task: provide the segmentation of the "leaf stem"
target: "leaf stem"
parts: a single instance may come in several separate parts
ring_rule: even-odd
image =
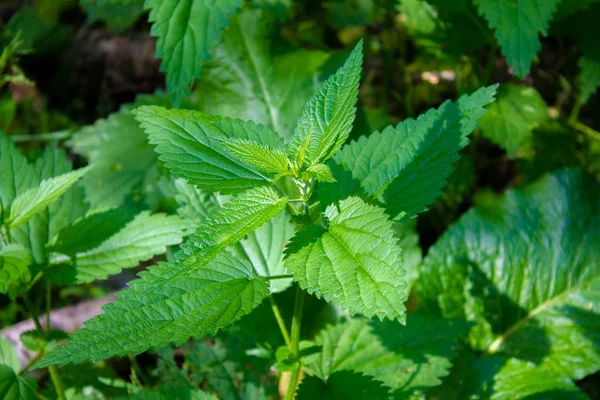
[[[46,286],[46,336],[47,338],[50,330],[50,325],[51,303],[51,282],[47,279]]]
[[[70,137],[73,131],[68,129],[67,130],[63,130],[45,133],[37,134],[10,135],[11,140],[16,143],[20,142],[41,141],[62,140],[66,139]]]
[[[52,381],[54,385],[57,396],[59,400],[66,400],[65,394],[64,391],[64,386],[61,378],[58,372],[58,369],[56,365],[53,365],[48,367]]]
[[[582,102],[580,97],[578,96],[576,99],[575,103],[568,118],[568,122],[569,124],[573,124],[577,122],[578,120],[580,110],[582,106]]]
[[[45,333],[43,328],[39,320],[39,318],[33,306],[33,304],[29,296],[28,292],[24,292],[22,295],[23,298],[27,309],[30,315],[39,334],[43,337],[45,336]]]
[[[272,310],[281,332],[285,342],[287,346],[291,349],[291,342],[289,333],[285,325],[285,323],[281,315],[277,304],[275,300],[271,294],[268,296],[271,306]]]
[[[290,350],[294,358],[297,358],[299,354],[299,348],[301,325],[303,311],[304,305],[305,293],[298,285],[296,292],[294,311],[292,322],[291,335],[291,343]],[[302,367],[300,360],[298,360],[296,368],[293,370],[286,394],[285,400],[293,400],[297,388]]]
[[[293,275],[291,274],[285,274],[283,275],[276,275],[263,277],[263,279],[268,280],[286,279],[293,278]]]

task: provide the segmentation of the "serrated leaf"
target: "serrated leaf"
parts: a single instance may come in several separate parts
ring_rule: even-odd
[[[15,370],[5,365],[0,365],[0,396],[4,399],[33,400],[39,399],[36,393],[36,387],[35,380],[31,378],[26,378],[19,376]]]
[[[408,315],[406,327],[391,321],[380,322],[361,320],[354,320],[341,324],[329,326],[318,334],[314,344],[322,347],[322,351],[315,360],[308,364],[308,368],[318,376],[324,378],[337,371],[346,370],[354,370],[374,377],[392,389],[395,398],[403,399],[422,394],[427,390],[441,384],[441,379],[448,374],[455,356],[455,351],[459,338],[468,332],[468,324],[463,321],[446,319],[418,313]]]
[[[224,193],[236,193],[250,188],[269,184],[270,180],[265,174],[233,156],[214,139],[218,136],[239,139],[247,139],[276,148],[281,146],[282,142],[276,133],[252,122],[212,116],[198,112],[179,110],[169,110],[153,106],[145,106],[137,109],[136,118],[149,137],[150,143],[156,146],[159,157],[172,172],[203,189],[210,191],[220,191]]]
[[[123,228],[129,222],[136,216],[133,210],[125,208],[118,208],[95,212],[79,219],[72,224],[65,227],[59,231],[56,237],[48,247],[48,250],[72,256],[78,253],[86,251],[96,247]]]
[[[197,90],[201,95],[199,100],[203,111],[210,114],[227,116],[247,120],[251,120],[273,130],[286,139],[291,137],[295,122],[300,115],[305,104],[316,91],[323,80],[319,70],[328,58],[326,53],[301,49],[285,48],[280,51],[274,51],[279,47],[273,42],[273,38],[277,37],[279,30],[270,13],[259,10],[250,10],[232,17],[229,26],[223,33],[221,42],[215,49],[213,59],[205,64]]]
[[[177,205],[177,212],[185,221],[189,221],[193,226],[194,229],[199,225],[212,213],[217,210],[219,205],[215,201],[211,201],[209,193],[200,190],[195,187],[182,178],[176,178],[175,183],[176,193],[175,198]]]
[[[368,137],[364,137],[343,147],[341,151],[334,157],[334,161],[352,173],[352,177],[360,182],[365,191],[385,202],[387,213],[398,219],[407,219],[422,211],[439,196],[452,170],[451,165],[458,157],[458,151],[468,143],[467,135],[475,129],[478,119],[485,111],[483,107],[493,102],[496,86],[479,89],[470,96],[464,95],[455,103],[447,101],[437,110],[430,110],[416,120],[410,119],[404,121],[395,127],[389,126],[381,132],[375,132]]]
[[[539,40],[539,34],[546,35],[551,18],[561,0],[474,0],[480,12],[487,20],[491,28],[495,30],[497,40],[508,63],[514,70],[517,76],[524,78],[529,72],[532,61],[541,48],[541,44]]]
[[[132,289],[120,293],[117,300],[104,308],[106,313],[86,322],[86,329],[79,330],[70,337],[67,346],[56,349],[44,358],[36,367],[40,368],[54,364],[78,363],[89,358],[95,361],[130,352],[137,354],[151,348],[159,349],[171,343],[180,345],[191,337],[200,339],[207,335],[214,335],[218,330],[231,324],[257,307],[268,294],[267,282],[262,278],[255,276],[249,263],[237,260],[227,252],[221,252],[209,261],[191,266],[197,257],[179,252],[172,263],[162,263],[149,269],[131,284]],[[182,270],[182,263],[189,267]]]
[[[309,165],[321,163],[328,159],[339,150],[349,136],[355,116],[356,110],[355,106],[358,98],[358,89],[362,68],[362,41],[360,41],[352,52],[343,66],[323,84],[317,93],[307,104],[299,119],[288,149],[288,154],[299,162],[305,162]]]
[[[307,244],[297,252],[288,256],[284,264],[302,288],[348,310],[352,314],[360,313],[370,317],[397,319],[404,323],[406,294],[402,291],[407,287],[402,279],[404,272],[401,268],[402,259],[400,254],[401,250],[394,237],[392,223],[381,208],[367,204],[359,198],[351,197],[327,208],[325,214],[329,221],[327,229],[317,240]]]
[[[290,220],[290,216],[285,212],[280,212],[276,216],[252,233],[248,235],[243,239],[232,249],[239,258],[248,260],[252,266],[257,275],[264,277],[283,275],[288,273],[284,266],[283,259],[283,251],[286,245],[294,233],[294,227]],[[283,291],[291,285],[293,279],[275,279],[269,281],[270,291],[276,293]]]
[[[568,378],[555,378],[550,370],[543,367],[536,367],[533,363],[515,359],[508,359],[500,357],[489,357],[481,359],[480,355],[464,350],[457,360],[451,374],[445,379],[444,384],[429,394],[428,398],[435,400],[478,398],[505,400],[511,400],[515,398],[565,400],[581,400],[588,399],[576,385]]]
[[[298,388],[295,398],[299,400],[337,400],[354,399],[361,400],[384,399],[388,398],[388,389],[376,380],[369,376],[350,371],[341,371],[333,373],[324,380],[313,376],[305,377]]]
[[[14,199],[10,207],[10,214],[6,222],[10,228],[14,228],[30,219],[37,213],[41,211],[63,194],[81,178],[85,174],[90,170],[90,166],[52,178],[42,180],[38,187],[32,188],[21,194]]]
[[[579,79],[581,84],[581,90],[580,97],[583,104],[587,103],[590,98],[600,86],[600,62],[588,57],[584,56],[579,60],[580,75]]]
[[[163,93],[158,93],[153,95],[138,95],[134,103],[123,105],[119,111],[112,114],[105,119],[98,120],[93,126],[86,127],[72,135],[69,145],[75,153],[85,156],[94,166],[93,170],[81,179],[81,183],[85,190],[86,198],[93,210],[110,208],[134,201],[146,200],[143,196],[148,196],[148,186],[152,187],[156,186],[156,178],[158,167],[157,156],[152,145],[148,144],[148,137],[140,127],[131,110],[142,105],[159,105],[171,108],[172,104],[169,94]],[[180,108],[191,108],[195,105],[191,102],[186,101],[181,103]]]
[[[465,318],[477,324],[470,333],[470,345],[488,355],[496,353],[531,362],[548,370],[548,380],[579,379],[600,369],[600,355],[597,344],[600,333],[597,326],[600,285],[600,249],[597,244],[600,233],[600,187],[578,169],[558,171],[523,189],[510,191],[502,198],[490,204],[470,210],[431,248],[422,268],[418,291],[422,306],[448,317]]]
[[[91,250],[76,254],[74,258],[77,282],[81,283],[106,278],[110,275],[118,273],[123,269],[135,267],[141,262],[146,261],[157,255],[166,253],[167,247],[181,243],[184,229],[186,226],[185,222],[176,216],[168,216],[164,214],[151,214],[146,211],[139,214],[121,230],[106,240],[99,246]]]
[[[330,167],[325,164],[320,163],[318,164],[314,164],[310,166],[306,171],[319,182],[327,182],[331,183],[336,182],[336,180]]]
[[[260,277],[256,277],[249,263],[235,258],[222,250],[235,243],[270,219],[285,207],[287,200],[280,198],[271,188],[256,188],[234,198],[213,215],[193,234],[169,263],[162,263],[139,274],[140,278],[130,283],[131,289],[120,293],[117,300],[103,309],[106,313],[86,322],[86,328],[73,334],[67,346],[57,349],[44,358],[36,367],[42,367],[55,364],[77,363],[89,358],[98,360],[131,352],[136,354],[151,348],[161,348],[172,342],[178,345],[193,337],[199,339],[209,334],[213,334],[252,311],[268,294],[267,281]]]
[[[21,285],[26,283],[32,278],[28,267],[32,262],[32,257],[29,251],[27,251],[21,244],[8,244],[8,245],[0,248],[0,293],[8,294],[13,289]]]
[[[150,9],[149,19],[153,24],[151,30],[151,35],[157,37],[157,57],[162,59],[161,70],[167,73],[167,88],[173,95],[175,105],[178,105],[181,96],[187,94],[191,85],[200,75],[203,62],[210,58],[210,54],[220,38],[221,32],[227,25],[229,16],[235,13],[242,5],[242,0],[221,0],[217,2],[210,0],[146,0],[144,4],[145,9]]]
[[[497,100],[489,106],[485,114],[481,117],[479,122],[483,135],[506,150],[510,156],[514,158],[520,149],[527,143],[531,141],[534,128],[548,120],[547,106],[541,96],[534,88],[507,84],[500,87]]]
[[[220,137],[215,140],[227,150],[230,154],[262,172],[269,173],[284,173],[289,169],[290,165],[287,155],[281,149],[273,149],[268,146],[249,140]]]

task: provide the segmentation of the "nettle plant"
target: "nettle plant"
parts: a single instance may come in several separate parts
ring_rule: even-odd
[[[253,122],[208,115],[199,112],[142,105],[133,112],[168,170],[205,192],[220,192],[213,212],[209,213],[170,260],[147,269],[99,315],[86,323],[86,328],[72,334],[66,346],[55,349],[38,363],[38,368],[139,353],[213,335],[251,313],[268,297],[286,345],[277,352],[280,363],[292,371],[285,397],[293,399],[301,374],[308,373],[298,395],[327,387],[334,392],[351,390],[351,397],[362,395],[371,398],[385,397],[389,387],[353,371],[319,373],[310,364],[324,344],[306,347],[299,341],[306,293],[316,295],[354,315],[393,321],[387,328],[401,330],[406,321],[407,286],[403,279],[402,251],[395,236],[394,222],[413,217],[438,197],[460,149],[464,147],[486,105],[492,102],[496,87],[483,88],[454,102],[447,102],[419,117],[345,145],[354,120],[362,62],[362,41],[339,70],[326,81],[305,107],[288,144],[275,132]],[[275,221],[287,228],[270,231],[276,244],[273,263],[240,256],[240,241],[263,225]],[[297,286],[291,329],[286,326],[272,294],[288,288],[294,282]],[[398,390],[402,383],[391,380],[385,383]]]

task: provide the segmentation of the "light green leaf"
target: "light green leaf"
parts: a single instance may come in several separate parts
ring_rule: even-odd
[[[280,147],[282,143],[277,134],[260,125],[247,121],[211,116],[198,112],[179,110],[169,110],[153,106],[145,106],[137,109],[136,118],[149,137],[151,144],[155,145],[159,157],[172,172],[203,189],[210,191],[220,191],[224,193],[233,193],[242,191],[252,187],[266,185],[271,182],[269,178],[255,168],[234,157],[214,139],[219,136],[229,138],[246,139],[275,148]]]
[[[384,399],[388,398],[388,388],[384,387],[381,383],[371,377],[350,371],[341,371],[333,373],[324,380],[313,376],[310,376],[303,379],[299,387],[295,398],[299,400],[341,400],[352,399],[361,400]]]
[[[422,268],[418,289],[421,307],[436,311],[447,317],[464,318],[476,323],[470,335],[470,345],[488,355],[497,353],[531,362],[546,369],[550,380],[579,379],[600,369],[600,353],[597,345],[600,332],[596,323],[600,309],[600,248],[597,244],[600,236],[600,187],[578,169],[558,171],[525,188],[511,191],[497,201],[471,210],[446,232],[430,250]]]
[[[532,140],[533,130],[548,119],[547,106],[541,96],[534,88],[507,84],[500,87],[497,101],[489,105],[488,109],[479,122],[483,135],[506,150],[510,156],[514,158],[522,147]]]
[[[157,255],[166,253],[167,247],[181,243],[185,222],[176,216],[168,216],[164,214],[151,214],[146,211],[138,215],[121,230],[97,247],[91,250],[76,254],[74,258],[77,282],[81,283],[106,278],[110,275],[117,274],[123,269],[135,267],[141,262],[146,261]]]
[[[237,139],[225,137],[219,137],[215,140],[228,151],[233,156],[243,161],[247,164],[262,172],[269,173],[283,173],[289,170],[290,163],[286,154],[281,150],[277,149],[273,149],[268,146],[246,139]]]
[[[280,198],[271,188],[256,188],[234,198],[213,215],[193,234],[169,263],[162,263],[139,274],[140,278],[130,283],[131,289],[120,293],[117,300],[104,308],[106,313],[86,322],[86,328],[72,335],[68,345],[54,351],[44,358],[37,367],[42,367],[55,364],[77,363],[89,358],[98,360],[131,352],[136,354],[151,348],[161,348],[172,342],[178,345],[193,337],[199,339],[229,325],[250,312],[268,295],[268,284],[263,278],[255,276],[251,264],[222,251],[262,225],[285,207],[287,200]]]
[[[86,173],[88,172],[91,167],[86,167],[52,178],[42,180],[38,187],[32,188],[21,194],[14,199],[10,207],[10,215],[6,222],[9,227],[13,228],[27,221],[37,213],[41,211],[67,191],[73,185]]]
[[[362,41],[360,41],[352,52],[343,66],[323,84],[317,93],[307,104],[299,119],[289,146],[288,154],[300,163],[305,162],[309,165],[321,163],[328,159],[339,150],[349,136],[355,116],[356,110],[355,106],[358,98],[358,89],[362,68]]]
[[[591,58],[584,56],[579,60],[579,67],[581,71],[580,75],[581,91],[580,97],[583,103],[585,104],[600,86],[600,62]]]
[[[290,220],[290,216],[285,212],[280,212],[279,214],[239,242],[236,246],[232,248],[238,258],[249,261],[257,275],[265,277],[288,274],[283,262],[283,252],[284,248],[294,233],[294,227]],[[291,285],[293,279],[275,279],[269,281],[270,289],[272,293],[282,292]]]
[[[232,17],[228,29],[223,32],[221,43],[215,49],[213,60],[206,62],[199,81],[197,91],[202,94],[199,99],[202,109],[206,113],[253,121],[273,130],[286,139],[290,138],[296,121],[300,115],[306,103],[317,90],[324,78],[320,74],[319,70],[328,58],[327,54],[323,52],[284,48],[280,51],[275,52],[276,44],[271,42],[278,34],[279,30],[270,14],[261,10],[251,10]]]
[[[524,78],[529,72],[532,61],[541,48],[539,34],[546,35],[549,23],[561,0],[474,0],[480,12],[487,20],[491,28],[495,30],[497,40],[508,63],[514,70],[517,76]]]
[[[389,126],[381,132],[375,132],[368,137],[362,137],[357,141],[346,145],[334,158],[335,162],[351,172],[354,179],[358,180],[365,191],[385,202],[387,213],[398,219],[407,219],[422,211],[439,196],[452,170],[451,164],[458,159],[458,151],[468,143],[467,135],[475,129],[478,119],[485,111],[483,107],[493,102],[496,86],[480,89],[469,96],[462,96],[456,103],[446,102],[438,110],[432,109],[416,120],[410,119],[404,121],[395,127]]]
[[[369,317],[376,315],[380,318],[397,319],[404,323],[406,294],[404,292],[406,285],[402,278],[405,272],[401,269],[402,258],[400,254],[401,250],[394,236],[392,223],[381,208],[367,204],[358,197],[350,197],[326,208],[325,215],[329,221],[327,229],[322,232],[320,237],[314,237],[297,252],[289,255],[285,262],[285,266],[293,275],[302,288],[348,310],[352,314],[361,313]]]
[[[319,182],[327,182],[331,183],[336,182],[331,169],[328,165],[320,163],[318,164],[313,164],[307,169],[307,173],[313,177]]]
[[[0,363],[7,366],[16,371],[20,369],[20,362],[15,348],[13,344],[7,339],[0,335]]]
[[[455,356],[455,348],[458,344],[459,337],[466,335],[469,325],[463,321],[446,319],[417,313],[408,315],[406,327],[392,321],[381,322],[361,320],[353,320],[342,324],[330,326],[321,332],[315,340],[315,344],[322,347],[322,352],[307,367],[318,376],[324,378],[337,371],[352,370],[372,376],[392,389],[396,398],[406,398],[421,395],[430,388],[442,384],[441,379],[448,374]]]
[[[30,272],[28,267],[32,262],[32,257],[29,251],[27,251],[21,244],[11,244],[0,248],[0,293],[8,294],[12,289],[28,282],[31,278]]]
[[[83,252],[96,247],[123,228],[126,224],[134,218],[135,214],[132,210],[125,208],[117,208],[104,211],[94,212],[61,229],[50,245],[48,246],[48,250],[72,256],[76,253]]]
[[[157,57],[163,59],[161,70],[167,73],[167,87],[173,95],[175,105],[178,105],[180,98],[189,92],[189,87],[200,75],[203,62],[210,58],[210,54],[220,38],[221,32],[227,25],[229,16],[235,13],[242,5],[242,0],[220,0],[216,2],[212,0],[146,0],[144,4],[145,9],[150,9],[149,19],[153,24],[151,30],[151,35],[157,37]]]
[[[27,161],[25,157],[21,155],[10,139],[0,130],[0,199],[5,211],[15,198],[30,188],[37,185],[36,176],[34,169]]]
[[[45,231],[45,241],[40,245],[45,245],[47,241],[52,239],[57,234],[59,230],[71,224],[76,220],[84,216],[88,207],[84,200],[84,191],[78,184],[72,187],[68,190],[58,199],[49,205],[44,213],[37,214],[42,221],[34,221],[42,225],[40,229]],[[44,150],[43,155],[36,160],[35,168],[38,172],[41,180],[47,179],[73,171],[71,163],[67,158],[66,152],[62,149],[57,149],[50,146]],[[86,173],[82,180],[88,175]]]
[[[30,378],[24,378],[18,375],[16,371],[5,365],[0,365],[0,397],[3,399],[32,400],[37,400],[35,379]]]

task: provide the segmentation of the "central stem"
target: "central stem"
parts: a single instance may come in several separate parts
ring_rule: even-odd
[[[297,359],[299,355],[299,349],[301,325],[303,311],[304,305],[305,293],[298,285],[296,292],[294,311],[292,322],[291,337],[291,343],[290,350],[293,357]],[[293,400],[299,380],[302,366],[300,360],[297,360],[297,363],[292,373],[286,395],[285,400]]]

